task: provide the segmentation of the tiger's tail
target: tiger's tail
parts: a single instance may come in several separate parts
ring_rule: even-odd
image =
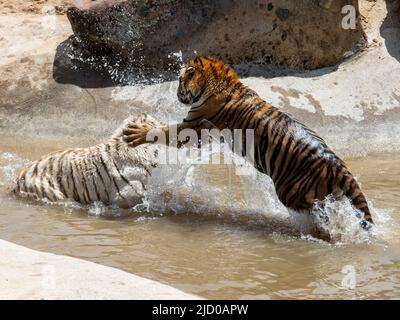
[[[352,175],[347,171],[344,175],[347,181],[346,182],[343,189],[344,193],[350,200],[355,207],[359,210],[365,214],[361,223],[361,224],[364,229],[368,230],[374,222],[373,222],[371,214],[365,197],[361,190],[360,186]]]

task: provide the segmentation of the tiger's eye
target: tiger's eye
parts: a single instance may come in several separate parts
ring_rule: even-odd
[[[195,71],[194,67],[189,67],[186,72],[188,76],[193,76],[195,72]]]

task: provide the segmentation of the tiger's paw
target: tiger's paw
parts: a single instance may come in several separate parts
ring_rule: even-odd
[[[373,223],[370,222],[365,220],[362,220],[361,222],[360,220],[360,224],[363,229],[367,231],[368,231],[372,228],[373,224]]]
[[[148,132],[154,128],[152,124],[146,123],[130,122],[127,126],[127,127],[123,129],[123,140],[127,143],[129,147],[135,147],[148,142],[146,139]]]

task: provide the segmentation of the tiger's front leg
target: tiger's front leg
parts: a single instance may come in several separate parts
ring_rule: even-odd
[[[169,145],[173,140],[178,148],[182,147],[188,140],[179,140],[179,134],[182,130],[189,129],[195,130],[197,135],[199,135],[202,129],[211,129],[216,127],[205,119],[195,122],[185,122],[177,124],[170,127],[168,126],[159,128],[155,128],[153,125],[146,123],[141,123],[133,122],[129,123],[123,131],[124,139],[127,143],[129,147],[135,147],[142,144],[147,143],[159,143]],[[170,136],[175,133],[177,135],[176,137]],[[174,127],[175,130],[170,130]]]
[[[130,147],[135,147],[142,144],[149,143],[157,143],[167,145],[169,145],[171,142],[170,136],[172,131],[172,135],[177,135],[184,129],[191,128],[186,124],[177,124],[170,127],[169,126],[157,128],[153,127],[151,124],[143,123],[129,123],[127,127],[123,130],[124,140],[128,145]],[[177,140],[177,137],[171,136],[172,140],[176,142],[176,146],[180,147],[186,142]],[[171,130],[173,128],[176,130]]]

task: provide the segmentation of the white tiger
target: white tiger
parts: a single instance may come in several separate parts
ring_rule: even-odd
[[[122,129],[129,123],[151,123],[156,126],[160,125],[155,119],[145,114],[137,116],[132,116],[125,120],[123,125],[117,130],[108,142],[87,148],[73,148],[48,154],[25,168],[16,179],[14,191],[16,194],[38,199],[46,198],[52,202],[58,202],[68,200],[73,200],[84,205],[100,201],[107,205],[115,205],[121,208],[129,208],[141,202],[143,198],[149,176],[153,167],[157,166],[157,158],[160,146],[148,144],[135,148],[129,147],[123,139]]]

